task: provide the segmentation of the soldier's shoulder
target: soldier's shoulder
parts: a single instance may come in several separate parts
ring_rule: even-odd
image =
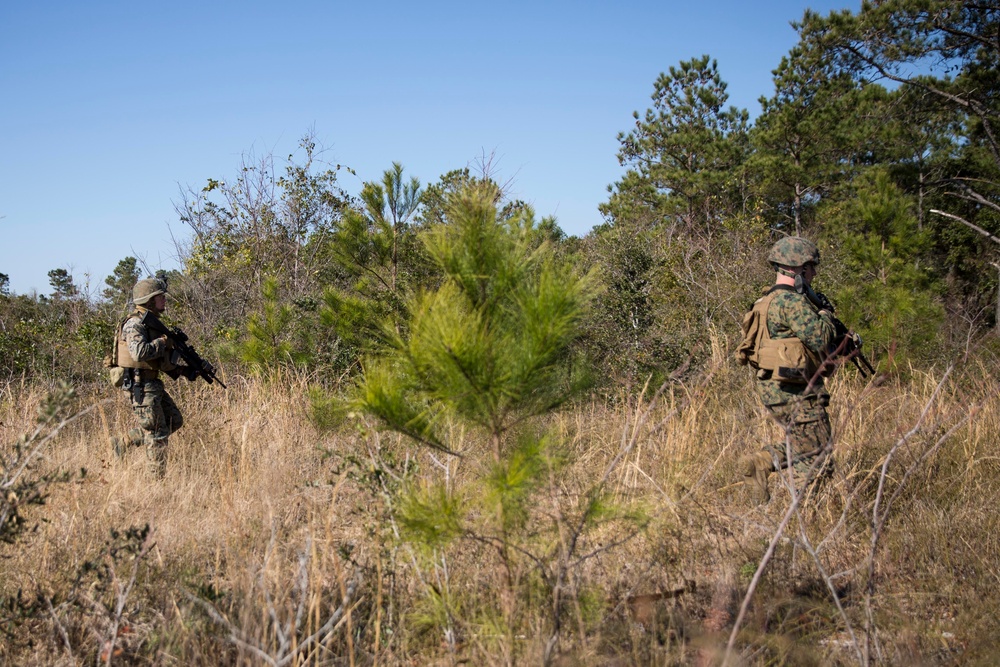
[[[812,306],[807,296],[799,293],[793,290],[780,290],[775,292],[773,303],[777,303],[779,307],[787,309],[807,309],[812,310]]]
[[[122,331],[126,333],[138,331],[145,331],[141,316],[137,314],[133,314],[125,319],[122,325]]]
[[[776,292],[769,311],[772,316],[782,321],[798,320],[804,318],[808,319],[817,312],[807,297],[792,290],[783,290]]]
[[[785,303],[804,303],[808,302],[808,298],[803,294],[798,293],[793,289],[772,289],[774,302]]]

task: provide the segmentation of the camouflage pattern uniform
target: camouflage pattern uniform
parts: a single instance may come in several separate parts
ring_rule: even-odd
[[[767,485],[768,474],[792,467],[796,490],[803,491],[818,475],[830,473],[831,427],[826,408],[829,403],[829,395],[825,388],[822,375],[815,373],[809,382],[786,382],[768,370],[758,369],[756,373],[756,389],[762,403],[773,419],[786,430],[786,440],[766,447],[761,451],[747,457],[741,463],[741,470],[753,501],[757,503],[767,502],[770,497]],[[817,308],[806,296],[790,286],[775,285],[767,292],[773,294],[766,316],[767,333],[775,340],[796,338],[823,360],[835,338],[835,328],[830,314]],[[805,241],[811,249],[810,261],[818,263],[819,255],[812,244]],[[792,238],[784,241],[783,249],[804,239]],[[801,256],[792,253],[791,259],[780,262],[796,261]],[[769,258],[775,265],[775,251]]]
[[[169,436],[183,425],[183,418],[175,403],[166,391],[159,372],[166,372],[176,379],[186,369],[170,363],[171,349],[165,337],[154,338],[142,321],[143,316],[156,318],[156,313],[138,304],[136,310],[123,322],[118,333],[118,365],[131,369],[134,378],[132,387],[126,391],[140,428],[130,430],[125,438],[112,438],[115,454],[122,455],[128,446],[145,445],[152,474],[162,478],[166,470],[167,448]],[[165,293],[165,287],[149,278],[137,284],[133,292],[135,302],[145,304],[156,295]]]

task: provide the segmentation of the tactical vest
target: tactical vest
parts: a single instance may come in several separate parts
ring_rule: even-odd
[[[768,310],[778,290],[772,288],[767,294],[756,301],[753,306],[744,316],[742,322],[743,338],[736,352],[738,362],[742,365],[748,365],[759,371],[763,371],[770,377],[779,381],[797,384],[807,384],[816,374],[823,364],[823,358],[804,344],[798,337],[776,339],[771,337],[767,324]]]
[[[140,361],[133,359],[129,351],[128,344],[124,337],[123,329],[126,322],[133,317],[142,317],[145,311],[136,310],[119,323],[115,340],[113,357],[116,361],[117,365],[123,368],[129,368],[158,371],[161,370],[161,365],[162,359],[156,359],[149,361]]]

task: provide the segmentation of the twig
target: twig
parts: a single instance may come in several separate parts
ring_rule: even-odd
[[[751,600],[758,584],[766,567],[773,556],[776,547],[781,538],[788,523],[799,507],[803,494],[793,494],[793,501],[775,532],[761,561],[756,570],[745,595],[728,641],[722,665],[724,667],[729,663],[733,648],[741,625],[748,609]]]
[[[799,522],[800,543],[813,560],[818,572],[826,585],[849,634],[855,652],[860,664],[864,662],[863,653],[849,618],[833,583],[833,578],[827,574],[820,560],[817,550],[813,549],[805,530],[805,526],[800,515]]]
[[[50,598],[46,595],[42,594],[42,597],[46,604],[47,608],[55,626],[59,633],[67,653],[72,657],[73,655],[72,649],[68,635],[64,627],[60,621],[52,604]]]

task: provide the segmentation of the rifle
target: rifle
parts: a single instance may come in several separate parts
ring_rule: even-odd
[[[190,378],[201,377],[209,384],[216,382],[224,388],[228,388],[218,377],[213,366],[202,358],[188,342],[188,336],[177,327],[167,327],[156,317],[151,315],[151,311],[146,311],[140,321],[152,332],[166,337],[173,342],[174,348],[192,371],[194,375]]]
[[[815,291],[809,286],[805,286],[804,292],[808,299],[821,310],[825,310],[829,312],[835,328],[835,339],[831,347],[831,356],[846,357],[855,365],[862,378],[866,378],[870,375],[874,375],[876,371],[862,351],[863,342],[859,334],[850,330],[840,319],[835,316],[835,309],[833,304],[826,295],[821,292]]]

